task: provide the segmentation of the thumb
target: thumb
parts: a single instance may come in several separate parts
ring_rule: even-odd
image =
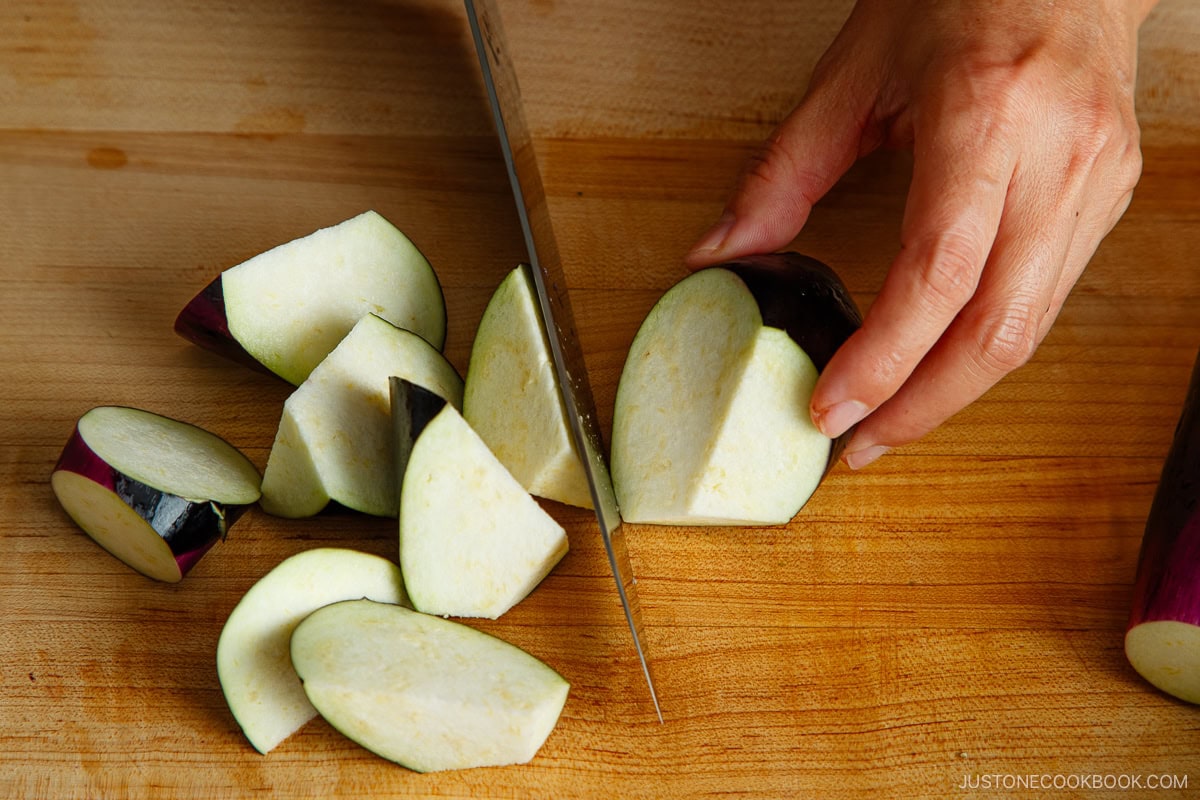
[[[698,268],[741,256],[778,250],[792,241],[806,223],[813,206],[859,158],[869,109],[861,110],[849,101],[854,95],[832,81],[810,91],[800,104],[785,118],[770,139],[747,162],[718,222],[698,240],[684,260],[691,267]]]

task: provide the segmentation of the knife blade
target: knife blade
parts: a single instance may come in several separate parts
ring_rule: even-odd
[[[658,720],[663,719],[646,652],[642,620],[619,511],[606,461],[593,397],[567,291],[563,266],[549,217],[544,188],[520,100],[519,88],[494,0],[465,0],[468,19],[516,204],[530,262],[528,266],[536,290],[569,428],[588,481],[599,528],[633,642]]]

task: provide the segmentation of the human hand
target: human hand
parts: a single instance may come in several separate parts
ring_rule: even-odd
[[[882,146],[911,148],[914,156],[912,178],[900,232],[900,249],[862,326],[831,359],[814,390],[810,411],[819,429],[834,438],[858,423],[842,458],[853,468],[861,468],[892,448],[918,439],[979,397],[1006,374],[1024,364],[1042,341],[1096,248],[1126,210],[1141,171],[1138,127],[1133,104],[1138,28],[1156,0],[957,0],[859,0],[842,30],[818,64],[805,97],[746,168],[720,220],[687,255],[692,268],[787,246],[804,225],[813,206],[858,158]]]

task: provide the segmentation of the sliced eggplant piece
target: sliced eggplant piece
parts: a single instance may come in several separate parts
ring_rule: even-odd
[[[568,424],[548,340],[529,267],[523,264],[508,274],[495,291],[477,328],[465,381],[462,415],[519,483],[534,495],[585,508],[592,508],[590,488]]]
[[[224,298],[222,276],[218,276],[189,302],[177,317],[174,327],[179,335],[203,348],[243,365],[264,373],[273,374],[266,366],[247,351],[230,333]]]
[[[822,372],[838,349],[862,325],[863,317],[844,282],[831,267],[812,257],[792,252],[748,256],[719,265],[739,275],[758,302],[764,325],[784,330],[811,360],[818,373]],[[832,469],[840,457],[853,431],[852,427],[833,441],[826,470]]]
[[[429,422],[443,409],[447,402],[445,398],[406,379],[392,375],[389,380],[394,449],[393,453],[396,466],[397,496],[400,496],[401,485],[416,441]]]
[[[556,671],[515,646],[464,625],[397,606],[354,599],[320,608],[300,623],[291,637],[291,657],[310,702],[335,729],[377,755],[421,772],[527,763],[534,757],[555,726],[568,697],[569,685]]]
[[[635,336],[618,385],[613,420],[612,467],[614,487],[625,521],[655,524],[698,525],[786,524],[806,503],[834,461],[836,447],[811,422],[809,404],[819,373],[818,364],[799,342],[806,342],[823,365],[862,321],[846,289],[828,267],[798,254],[774,254],[706,269],[683,278],[656,303]]]
[[[412,446],[402,480],[399,515],[399,560],[413,607],[427,613],[452,616],[497,618],[528,595],[566,554],[569,542],[564,530],[510,474],[454,407],[447,404],[425,425]],[[421,391],[413,386],[408,393]]]
[[[295,518],[316,515],[332,500],[351,509],[378,516],[397,516],[397,480],[392,438],[389,378],[403,376],[461,407],[462,380],[447,359],[425,340],[374,315],[366,315],[286,402],[263,478],[261,507],[273,515]]]
[[[285,559],[250,588],[228,617],[219,638],[216,657],[219,680],[228,706],[250,743],[262,754],[271,751],[316,715],[292,666],[289,647],[293,630],[306,616],[321,607],[339,601],[366,598],[383,603],[402,604],[407,602],[399,566],[379,556],[349,549],[325,547],[304,551]]]
[[[841,278],[827,265],[817,259],[793,252],[747,256],[718,266],[738,274],[758,303],[764,325],[782,329],[804,350],[819,371],[823,371],[837,350],[862,324],[862,315]]]
[[[198,345],[238,361],[256,363],[298,386],[365,314],[373,313],[424,338],[439,350],[444,344],[446,325],[444,297],[436,275],[426,259],[403,233],[373,210],[274,248],[225,271],[183,308],[175,323],[176,332]]]
[[[110,553],[140,573],[161,581],[178,582],[221,537],[245,510],[259,499],[261,478],[256,468],[242,453],[220,437],[197,426],[140,409],[104,405],[87,411],[78,421],[50,477],[55,496],[74,522]]]

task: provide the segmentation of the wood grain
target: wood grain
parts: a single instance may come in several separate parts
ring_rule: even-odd
[[[459,798],[966,797],[1039,794],[959,788],[978,775],[1177,775],[1190,784],[1152,797],[1189,796],[1200,782],[1200,711],[1155,692],[1125,664],[1122,639],[1141,531],[1200,339],[1200,38],[1200,8],[1188,0],[1163,0],[1143,29],[1138,95],[1146,164],[1132,207],[1101,247],[1036,358],[930,436],[858,474],[840,467],[788,527],[708,530],[630,525],[628,533],[666,725],[656,723],[599,544],[585,512],[547,504],[571,536],[571,553],[528,600],[498,621],[473,623],[542,657],[573,683],[562,721],[529,766],[420,776],[369,755],[317,720],[265,758],[248,747],[225,705],[215,673],[215,645],[226,616],[250,584],[289,554],[320,545],[348,546],[395,558],[395,523],[345,513],[287,522],[254,511],[178,586],[158,585],[124,568],[71,524],[50,494],[47,476],[77,417],[93,404],[128,403],[185,418],[227,437],[263,467],[288,387],[188,346],[170,331],[177,310],[218,271],[274,245],[374,207],[410,234],[440,273],[449,307],[448,357],[465,370],[475,326],[492,289],[524,252],[460,4],[453,0],[200,4],[171,0],[14,0],[0,9],[0,607],[0,797],[23,798],[455,797]],[[811,68],[850,10],[849,0],[815,0],[802,4],[601,0],[524,0],[503,5],[604,430],[627,346],[653,300],[684,273],[680,255],[718,213],[739,166],[801,94]],[[835,265],[866,309],[895,251],[910,166],[903,153],[865,158],[821,203],[795,246]],[[1061,797],[1137,796],[1080,788]]]

